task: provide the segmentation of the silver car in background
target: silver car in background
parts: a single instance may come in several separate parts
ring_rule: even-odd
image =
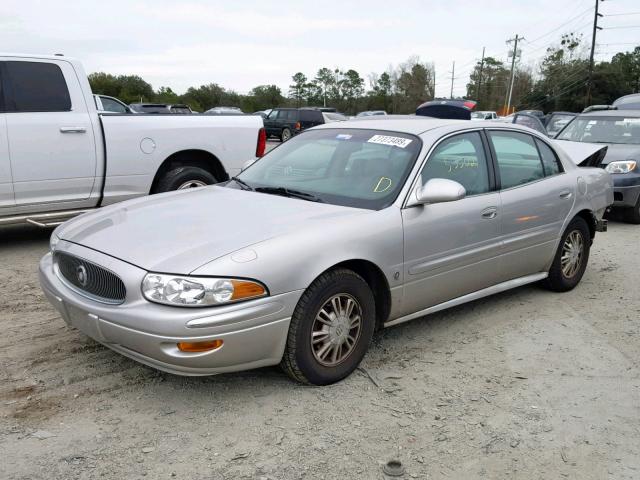
[[[401,323],[442,309],[539,280],[553,291],[566,291],[576,286],[585,270],[593,237],[606,226],[601,216],[613,200],[611,176],[601,168],[577,168],[580,158],[572,158],[535,131],[515,125],[484,121],[456,121],[417,117],[379,117],[320,125],[284,143],[225,184],[133,200],[85,214],[62,225],[52,234],[51,251],[40,262],[40,282],[46,295],[68,323],[117,352],[158,369],[185,375],[205,375],[279,364],[297,381],[320,385],[338,381],[350,374],[363,359],[376,329]]]

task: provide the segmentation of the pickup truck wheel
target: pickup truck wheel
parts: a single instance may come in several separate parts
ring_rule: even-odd
[[[576,217],[569,224],[562,236],[552,265],[549,271],[549,276],[544,282],[545,286],[552,291],[563,292],[573,289],[580,281],[585,271],[588,262],[591,240],[589,229],[587,224],[584,219],[580,217]]]
[[[179,167],[165,173],[160,179],[153,193],[158,193],[184,189],[204,186],[217,183],[217,179],[209,172],[199,167],[188,166],[186,167]]]
[[[281,133],[281,141],[284,142],[288,141],[291,137],[292,136],[291,133],[290,129],[286,128],[284,128]]]
[[[357,368],[367,351],[372,338],[375,326],[375,306],[373,294],[365,280],[353,271],[345,269],[337,269],[323,274],[311,284],[302,296],[293,313],[281,366],[290,377],[303,383],[318,385],[327,385],[341,380],[350,374]]]

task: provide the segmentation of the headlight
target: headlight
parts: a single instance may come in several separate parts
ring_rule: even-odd
[[[53,231],[50,237],[50,244],[49,244],[51,253],[52,252],[56,250],[55,249],[60,239],[57,235],[55,230]]]
[[[265,296],[268,294],[266,288],[258,282],[246,280],[222,278],[178,276],[172,275],[149,273],[144,278],[142,284],[142,292],[145,298],[150,301],[169,305],[195,307],[204,306],[213,306],[241,301]]]
[[[622,174],[632,172],[636,167],[636,161],[631,160],[627,161],[615,161],[610,163],[606,166],[605,170],[610,173]]]

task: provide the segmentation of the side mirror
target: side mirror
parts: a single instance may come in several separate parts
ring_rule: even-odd
[[[463,185],[457,182],[448,179],[438,178],[428,180],[424,185],[418,185],[411,195],[407,206],[411,206],[427,204],[431,204],[455,201],[463,199],[466,195],[466,191]]]

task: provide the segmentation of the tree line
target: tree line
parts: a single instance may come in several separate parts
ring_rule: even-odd
[[[160,87],[157,91],[141,77],[136,75],[116,75],[100,72],[89,74],[89,81],[94,93],[116,97],[127,103],[147,102],[188,104],[192,109],[202,112],[216,106],[236,106],[249,113],[279,106],[330,106],[350,115],[363,110],[385,110],[391,113],[413,113],[418,104],[434,98],[435,86],[435,75],[433,63],[422,63],[418,57],[412,57],[395,67],[389,66],[385,72],[369,74],[367,81],[354,69],[321,68],[311,77],[300,71],[294,74],[288,92],[283,93],[277,85],[259,85],[244,95],[214,83],[188,88],[184,94],[178,94],[169,87]]]
[[[588,104],[610,104],[617,98],[627,94],[640,92],[640,45],[630,51],[617,53],[609,61],[595,62],[591,87],[591,98],[587,99],[587,90],[589,63],[589,48],[582,35],[568,33],[563,35],[558,43],[547,48],[536,72],[529,66],[516,67],[515,71],[512,104],[517,110],[536,109],[546,111],[580,111]],[[470,75],[466,90],[467,97],[478,100],[477,110],[501,110],[505,104],[510,77],[510,66],[492,57],[488,57],[475,65]]]
[[[89,74],[89,79],[93,92],[116,97],[127,103],[147,102],[188,104],[192,109],[202,112],[216,106],[236,106],[248,113],[280,106],[331,106],[349,115],[365,110],[384,110],[390,113],[414,113],[417,106],[435,97],[435,70],[432,62],[424,62],[415,56],[396,66],[390,66],[383,72],[369,74],[365,80],[356,70],[323,67],[313,74],[298,72],[294,74],[287,93],[274,84],[256,86],[245,95],[213,83],[189,88],[181,95],[164,86],[156,90],[139,75],[113,75],[102,72]],[[515,69],[512,104],[518,110],[527,109],[580,111],[585,107],[589,64],[588,47],[581,35],[570,33],[563,35],[558,43],[547,48],[546,53],[536,70],[529,66],[518,65]],[[609,104],[619,96],[640,91],[640,45],[632,50],[615,54],[609,61],[595,62],[591,88],[591,104]],[[493,57],[486,57],[483,62],[477,62],[470,73],[465,98],[477,100],[477,110],[501,110],[505,104],[510,78],[510,66]]]

